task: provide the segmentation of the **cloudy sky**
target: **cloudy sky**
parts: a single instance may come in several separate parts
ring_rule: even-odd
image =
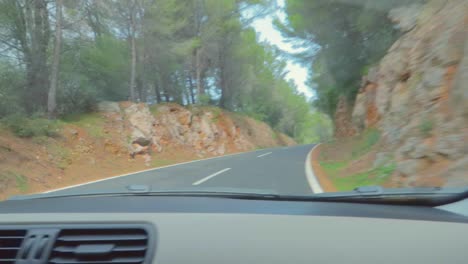
[[[259,34],[260,41],[265,41],[270,43],[276,46],[280,49],[287,52],[293,53],[298,52],[297,48],[294,48],[292,43],[288,43],[281,35],[279,31],[274,28],[272,22],[275,16],[278,17],[281,21],[285,21],[285,15],[282,11],[282,7],[284,7],[284,0],[277,0],[279,7],[274,15],[259,19],[252,23],[254,28]],[[291,79],[295,82],[297,86],[299,91],[303,93],[309,98],[313,97],[313,92],[305,83],[307,79],[308,72],[306,68],[288,59],[287,64],[288,73],[286,78]]]

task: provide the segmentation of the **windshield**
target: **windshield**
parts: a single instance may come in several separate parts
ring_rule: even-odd
[[[328,192],[348,194],[357,187],[359,191],[421,187],[468,187],[468,2],[464,0],[196,0],[0,0],[0,200],[14,195],[46,193],[61,195],[76,194],[169,192],[186,193],[246,193],[264,195],[311,196]],[[381,186],[376,189],[365,186]]]

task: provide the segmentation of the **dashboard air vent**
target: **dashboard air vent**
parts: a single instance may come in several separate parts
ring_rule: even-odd
[[[139,228],[109,228],[87,229],[62,229],[58,235],[48,263],[63,264],[80,264],[93,263],[105,264],[109,263],[130,264],[146,263],[145,260],[147,256],[149,241],[148,233],[145,229]]]
[[[11,264],[15,263],[16,257],[24,238],[26,234],[26,230],[0,230],[0,264]]]

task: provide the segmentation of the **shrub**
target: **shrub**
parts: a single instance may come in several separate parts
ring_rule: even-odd
[[[26,138],[31,137],[38,137],[42,136],[53,137],[57,136],[58,127],[58,123],[56,121],[52,121],[45,118],[39,117],[35,117],[29,118],[24,116],[20,114],[15,114],[6,117],[1,120],[2,124],[13,132],[17,136]]]
[[[60,116],[77,113],[82,113],[92,111],[95,107],[97,103],[96,99],[97,97],[97,92],[95,87],[93,87],[85,77],[77,75],[71,75],[63,85],[62,89],[58,89],[57,99],[58,103],[57,110]]]
[[[201,105],[209,105],[211,100],[210,96],[205,94],[204,95],[200,95],[199,98],[198,103]]]

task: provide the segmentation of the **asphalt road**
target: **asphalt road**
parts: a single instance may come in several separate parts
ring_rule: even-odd
[[[313,145],[304,145],[300,146],[264,149],[245,153],[230,155],[203,160],[173,165],[116,177],[69,187],[50,192],[54,194],[70,194],[104,192],[127,192],[127,185],[150,185],[152,190],[178,190],[182,189],[226,190],[230,189],[240,191],[258,191],[285,194],[311,194],[312,191],[305,174],[305,163],[308,152],[312,149]]]

